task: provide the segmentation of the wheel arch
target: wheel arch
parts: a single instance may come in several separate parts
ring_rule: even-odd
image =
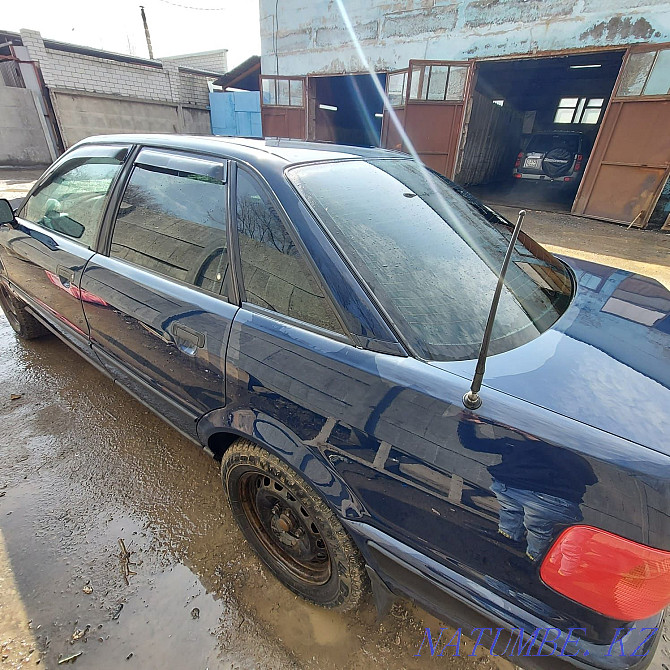
[[[241,437],[249,440],[285,462],[306,480],[334,511],[341,518],[349,520],[360,520],[367,515],[363,504],[315,445],[307,445],[292,431],[272,416],[245,408],[232,408],[228,407],[212,411],[201,418],[197,425],[197,432],[201,441],[211,451],[215,458],[220,459],[235,440]]]

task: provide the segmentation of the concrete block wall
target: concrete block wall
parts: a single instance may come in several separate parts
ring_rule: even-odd
[[[154,100],[168,100],[178,102],[175,98],[180,87],[171,82],[171,74],[178,79],[176,66],[172,64],[154,67],[134,64],[46,48],[40,34],[36,31],[22,30],[21,37],[33,60],[38,61],[46,84],[50,87],[69,89]]]
[[[641,0],[637,3],[617,0],[341,0],[366,59],[379,72],[407,67],[409,59],[463,60],[475,57],[487,57],[589,47],[601,47],[644,42],[670,42],[670,2],[666,0]],[[277,73],[277,58],[280,75],[331,74],[365,71],[336,0],[283,0],[277,5],[274,0],[260,0],[260,13],[263,74]]]
[[[179,62],[171,59],[155,66],[129,63],[87,55],[47,48],[39,32],[22,29],[21,36],[24,44],[28,49],[32,59],[38,61],[46,84],[50,87],[150,100],[208,106],[208,76],[179,72]]]
[[[179,71],[179,93],[180,101],[185,104],[192,104],[205,107],[209,105],[209,90],[207,84],[207,80],[201,76]],[[212,77],[211,81],[215,81]]]
[[[227,64],[227,49],[190,54],[166,57],[159,59],[163,62],[175,62],[180,66],[212,72],[224,74],[228,71]]]

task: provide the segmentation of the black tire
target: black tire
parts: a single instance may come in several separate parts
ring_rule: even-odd
[[[354,609],[368,590],[368,580],[363,561],[357,548],[333,512],[312,488],[291,468],[274,456],[246,439],[237,439],[224,454],[221,465],[221,474],[224,489],[236,521],[246,539],[273,574],[286,586],[299,596],[317,605],[342,611]]]
[[[574,160],[574,154],[567,149],[562,147],[557,147],[550,150],[545,156],[542,163],[542,169],[548,177],[555,178],[565,175],[570,171]]]
[[[49,334],[48,329],[27,311],[26,306],[21,301],[10,294],[8,290],[4,285],[0,284],[0,305],[11,327],[20,338],[26,340],[35,339],[43,336]]]

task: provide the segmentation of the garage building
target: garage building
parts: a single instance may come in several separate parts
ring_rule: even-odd
[[[387,147],[416,152],[427,165],[462,184],[489,201],[549,208],[642,227],[670,226],[670,1],[645,0],[636,8],[620,0],[421,0],[402,2],[380,0],[261,0],[261,99],[264,135]],[[572,147],[571,170],[564,175],[556,167],[560,161],[546,153],[558,145]],[[521,175],[536,164],[534,178]],[[545,153],[532,153],[543,144]]]

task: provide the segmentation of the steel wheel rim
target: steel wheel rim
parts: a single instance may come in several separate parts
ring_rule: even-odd
[[[243,474],[239,481],[239,497],[243,512],[255,536],[274,560],[293,576],[309,586],[319,586],[328,582],[331,576],[331,561],[327,546],[319,528],[312,517],[305,508],[285,486],[268,475],[255,472]]]

